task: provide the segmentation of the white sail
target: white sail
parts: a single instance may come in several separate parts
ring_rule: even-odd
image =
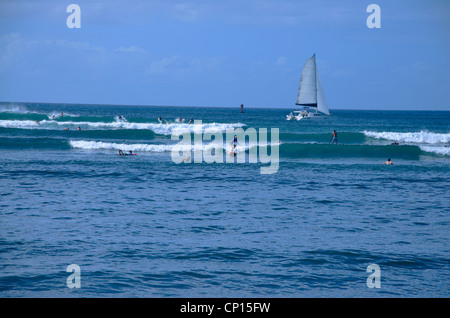
[[[308,59],[304,66],[301,76],[296,104],[300,105],[309,106],[317,106],[317,96],[316,71],[316,67],[315,54],[310,59]]]
[[[327,115],[330,115],[326,101],[323,89],[321,84],[319,76],[317,72],[317,81],[318,85],[317,96],[317,110]]]
[[[317,109],[317,111],[321,112],[327,115],[330,115],[319,76],[318,72],[315,57],[315,53],[305,64],[302,72],[300,82],[296,104],[302,106],[313,107]]]

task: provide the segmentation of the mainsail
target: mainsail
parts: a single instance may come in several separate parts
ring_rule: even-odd
[[[309,59],[308,59],[304,66],[301,76],[298,93],[296,104],[301,106],[314,107],[319,111],[327,115],[330,115],[326,102],[323,91],[316,65],[315,54]]]

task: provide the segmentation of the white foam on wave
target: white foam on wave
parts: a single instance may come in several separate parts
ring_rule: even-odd
[[[450,156],[450,147],[443,147],[425,146],[419,146],[422,151],[436,153],[436,154]]]
[[[231,150],[231,146],[225,143],[221,145],[214,142],[204,142],[201,144],[195,144],[187,145],[173,144],[169,145],[165,144],[133,144],[117,143],[97,141],[75,140],[70,140],[69,143],[71,147],[80,149],[91,150],[116,150],[120,149],[124,151],[158,152],[169,152],[173,150],[176,145],[178,151],[210,151],[214,148],[217,150],[224,149]],[[243,146],[239,145],[237,147],[237,151],[245,151],[258,146],[258,144],[251,144]],[[260,146],[270,146],[271,144],[264,143],[259,145]]]
[[[61,114],[65,116],[72,117],[79,117],[76,114],[58,111],[53,111],[48,114],[35,111],[30,111],[25,105],[17,104],[9,104],[7,105],[0,105],[0,113],[5,113],[26,114],[36,114],[47,115],[48,119],[53,119],[57,118],[62,117]]]
[[[31,111],[30,111],[23,105],[10,104],[8,105],[1,105],[0,108],[0,113],[4,112],[7,113],[14,113],[21,114],[36,113]]]
[[[124,151],[133,151],[156,152],[164,152],[173,150],[171,145],[142,144],[125,144],[104,142],[79,140],[79,141],[70,140],[69,143],[71,147],[80,149],[91,150],[116,150],[120,149]]]
[[[194,125],[190,124],[178,123],[163,124],[159,123],[140,123],[121,121],[109,122],[84,122],[62,121],[43,120],[39,122],[39,124],[34,121],[28,120],[0,120],[0,127],[7,128],[16,128],[33,129],[37,128],[48,129],[53,129],[59,126],[70,127],[75,129],[80,126],[84,128],[106,130],[122,129],[151,130],[158,134],[165,135],[171,135],[175,129],[185,129],[191,132],[194,132]],[[210,132],[212,131],[223,132],[227,130],[245,126],[244,124],[238,123],[202,123],[201,128]]]
[[[424,131],[416,132],[384,132],[362,131],[366,136],[379,139],[383,139],[395,141],[400,142],[421,143],[430,144],[442,144],[450,142],[450,133],[436,133]]]
[[[31,129],[38,128],[39,126],[39,124],[32,120],[0,120],[0,127],[5,128],[16,128]]]
[[[197,145],[177,145],[155,144],[127,144],[103,142],[98,141],[70,140],[69,144],[74,148],[89,150],[118,150],[129,151],[152,152],[169,152],[173,150],[175,145],[179,151],[204,151],[208,149],[212,149],[213,146],[209,144]],[[216,149],[221,148],[216,146]]]

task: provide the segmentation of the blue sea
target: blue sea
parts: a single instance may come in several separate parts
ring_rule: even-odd
[[[238,108],[89,105],[21,103],[0,103],[0,297],[155,297],[160,298],[247,297],[251,298],[360,297],[448,297],[450,293],[450,111],[396,111],[332,110],[328,118],[287,121],[286,116],[292,109],[269,109],[245,107],[242,114]],[[178,127],[192,132],[190,119],[201,121],[201,128],[224,133],[228,130],[268,129],[269,137],[265,146],[241,139],[239,152],[249,157],[252,149],[266,149],[279,168],[271,174],[262,174],[260,168],[269,164],[251,160],[223,162],[194,162],[193,155],[186,162],[176,163],[173,158],[173,149],[181,140],[172,136]],[[229,141],[224,137],[223,158],[228,158]],[[78,273],[78,285],[69,285],[73,273]],[[330,144],[333,130],[338,133],[338,144]],[[131,150],[135,156],[119,156],[119,148],[126,154]],[[389,157],[395,165],[382,165]],[[277,128],[280,140],[271,139],[275,134]],[[67,270],[73,263],[79,270]]]

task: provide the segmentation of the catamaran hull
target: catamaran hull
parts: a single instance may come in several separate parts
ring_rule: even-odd
[[[306,110],[299,112],[300,111],[296,111],[287,115],[286,116],[286,120],[298,120],[296,121],[303,119],[311,119],[326,118],[328,117],[320,114],[321,113],[316,112],[312,112]],[[298,114],[293,114],[296,113]]]
[[[306,117],[302,116],[295,116],[287,115],[286,118],[286,120],[294,120],[298,121]]]

